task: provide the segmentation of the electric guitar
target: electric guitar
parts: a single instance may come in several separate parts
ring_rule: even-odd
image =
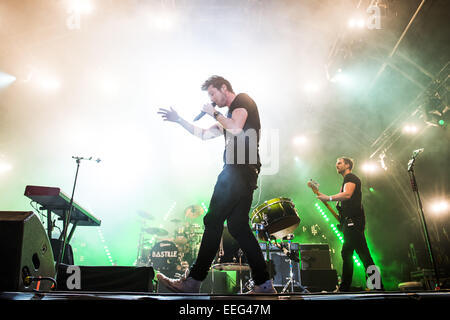
[[[307,184],[312,190],[316,195],[319,195],[319,184],[311,179]],[[336,213],[334,209],[330,206],[328,202],[326,202],[322,201],[331,213],[338,221],[339,222],[341,222],[340,216]]]

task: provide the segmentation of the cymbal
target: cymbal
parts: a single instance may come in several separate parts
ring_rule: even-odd
[[[160,228],[150,227],[146,228],[141,229],[143,230],[143,231],[148,233],[151,234],[158,236],[163,236],[168,235],[168,231],[164,229]]]
[[[175,219],[171,219],[169,222],[175,223],[179,223],[183,221],[181,219],[173,218]]]
[[[137,214],[141,217],[149,220],[153,220],[155,218],[152,215],[147,212],[140,210],[136,212],[138,213]]]
[[[216,269],[222,271],[246,271],[250,270],[250,268],[248,264],[228,263],[222,263],[220,264],[215,264],[211,267],[214,269]]]
[[[193,219],[202,216],[204,212],[204,210],[201,206],[197,205],[191,205],[185,209],[185,216],[188,218]]]

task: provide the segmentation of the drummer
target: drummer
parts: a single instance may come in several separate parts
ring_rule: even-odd
[[[218,177],[210,203],[209,210],[203,220],[205,227],[197,259],[183,279],[170,279],[160,273],[156,276],[169,290],[176,292],[193,293],[199,293],[201,283],[206,277],[219,248],[225,220],[227,221],[228,231],[237,241],[246,256],[251,268],[255,287],[250,293],[276,293],[269,275],[264,258],[259,245],[250,227],[248,215],[251,207],[254,191],[257,187],[257,180],[261,165],[259,155],[259,138],[261,126],[257,105],[246,93],[235,94],[229,81],[219,76],[212,76],[202,84],[202,90],[207,91],[212,102],[203,106],[202,112],[211,116],[217,121],[209,130],[196,127],[179,116],[175,110],[160,109],[163,120],[179,124],[191,134],[205,140],[225,135],[224,167]],[[219,112],[215,107],[229,107],[226,115]]]

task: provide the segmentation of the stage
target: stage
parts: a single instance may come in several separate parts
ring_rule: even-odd
[[[235,301],[237,304],[240,301],[309,301],[389,301],[393,300],[402,301],[446,301],[450,302],[450,290],[443,290],[441,291],[413,291],[407,292],[403,291],[381,292],[377,291],[373,292],[333,293],[313,293],[303,294],[299,293],[277,294],[266,295],[262,294],[253,295],[239,294],[226,295],[222,294],[192,294],[158,293],[113,292],[72,292],[68,291],[50,292],[4,292],[0,293],[0,300],[7,301],[69,301],[86,300],[97,301],[101,300],[106,301],[194,301],[213,301],[217,302],[226,301]]]
[[[0,308],[6,316],[10,306],[13,316],[86,317],[98,312],[102,319],[137,316],[188,319],[211,318],[302,319],[312,311],[315,319],[342,316],[390,318],[425,309],[429,318],[450,305],[450,174],[449,170],[450,74],[448,0],[349,0],[345,1],[241,0],[214,1],[140,0],[102,1],[98,0],[1,0],[0,21],[3,42],[0,48]],[[173,279],[204,279],[197,294],[174,294],[155,282],[157,272]],[[277,294],[248,295],[241,293],[255,289],[273,292],[269,278]]]
[[[14,310],[21,306],[44,307],[48,310],[57,310],[66,314],[79,316],[97,314],[104,317],[108,315],[116,316],[129,315],[130,310],[135,314],[142,315],[146,314],[152,318],[162,316],[169,319],[183,318],[202,319],[208,318],[221,319],[277,319],[295,315],[336,316],[344,310],[351,317],[356,317],[363,312],[383,316],[387,314],[401,316],[412,315],[435,308],[442,310],[450,301],[450,290],[435,292],[430,291],[392,292],[319,293],[305,294],[294,293],[286,294],[260,295],[225,295],[203,294],[170,294],[115,292],[7,292],[0,293],[0,304],[3,310],[10,308]]]

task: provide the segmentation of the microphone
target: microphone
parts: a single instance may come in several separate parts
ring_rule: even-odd
[[[207,112],[201,111],[203,112],[199,112],[201,113],[195,117],[193,121],[197,121],[203,117],[206,113]],[[213,102],[211,103],[214,108],[216,105],[216,104],[217,103]]]
[[[413,156],[414,158],[418,156],[418,155],[424,151],[424,148],[421,148],[413,151]]]
[[[424,151],[424,148],[419,148],[421,149],[414,150],[413,153],[412,157],[409,161],[408,164],[408,172],[412,172],[413,171],[413,167],[417,156]],[[413,189],[414,192],[415,190],[415,185],[414,187],[413,182],[411,182]]]
[[[88,158],[80,157],[72,156],[72,158],[77,160],[78,161],[83,160],[87,160],[89,161],[94,159],[93,158],[92,156]],[[94,160],[95,161],[98,163],[102,160],[100,158],[96,158],[98,159]]]

